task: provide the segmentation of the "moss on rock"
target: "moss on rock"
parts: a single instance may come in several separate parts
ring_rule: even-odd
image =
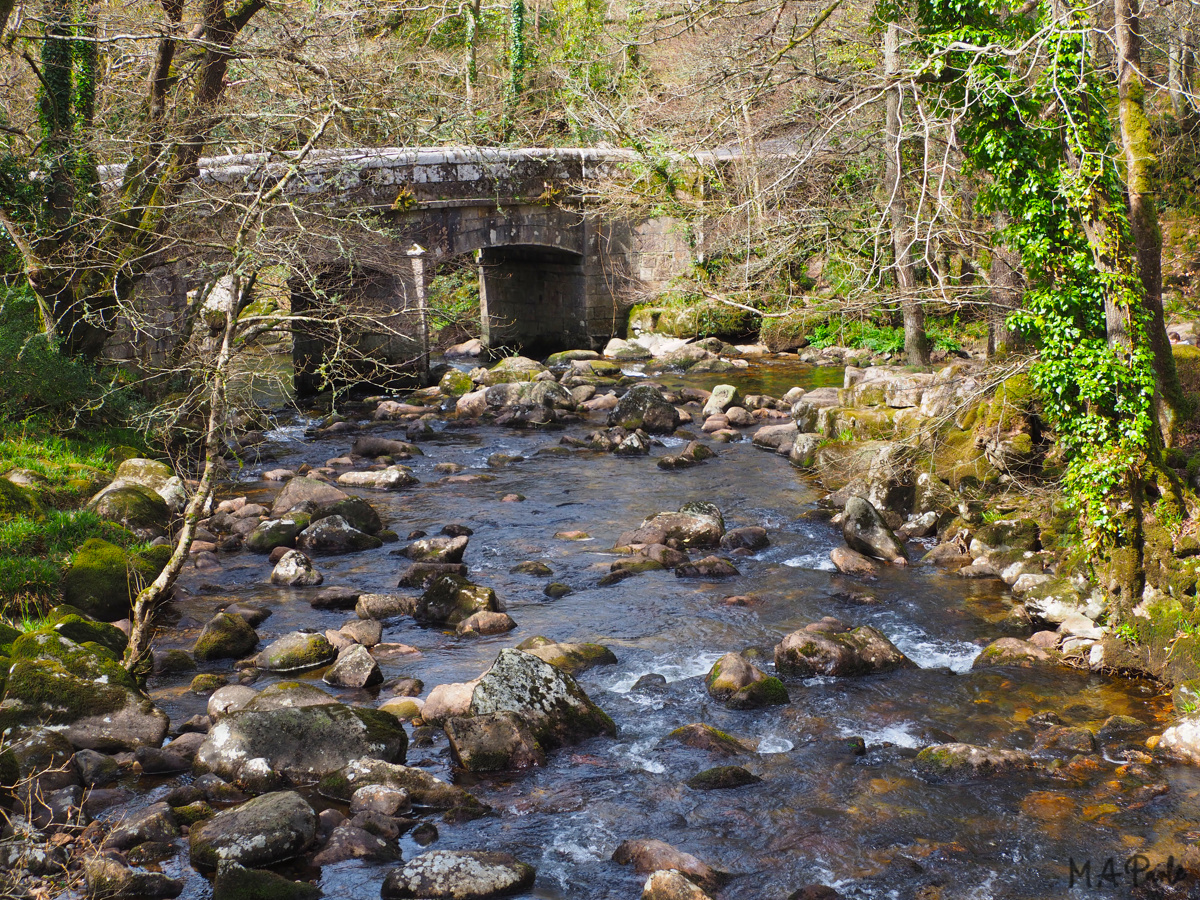
[[[35,519],[41,517],[42,510],[33,493],[13,483],[6,478],[0,477],[0,521],[21,517]]]

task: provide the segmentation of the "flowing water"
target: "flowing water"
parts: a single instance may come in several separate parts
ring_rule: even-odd
[[[716,445],[720,457],[690,470],[664,473],[651,458],[622,458],[588,452],[550,453],[564,432],[523,432],[484,427],[469,431],[446,430],[421,444],[425,455],[410,462],[421,484],[401,493],[362,492],[400,535],[462,522],[474,530],[466,556],[474,580],[494,588],[520,627],[508,635],[466,641],[401,619],[387,625],[384,638],[419,647],[422,656],[384,665],[385,676],[414,675],[432,686],[475,678],[500,651],[534,635],[609,645],[620,663],[581,674],[580,685],[618,723],[620,734],[557,750],[542,769],[462,781],[498,814],[467,824],[440,824],[440,848],[505,850],[539,868],[533,898],[639,898],[643,877],[609,859],[622,839],[660,838],[735,876],[720,897],[780,900],[802,885],[823,881],[851,897],[1041,898],[1068,894],[1069,861],[1092,860],[1093,895],[1129,896],[1131,879],[1122,868],[1135,852],[1157,866],[1195,840],[1200,776],[1185,767],[1155,768],[1141,777],[1170,787],[1145,790],[1118,757],[1072,768],[1072,778],[1021,776],[964,784],[930,784],[913,774],[911,760],[921,746],[953,740],[1000,747],[1032,748],[1035,734],[1025,720],[1050,709],[1068,724],[1097,727],[1112,714],[1132,715],[1160,731],[1170,704],[1147,684],[1061,669],[970,670],[981,646],[1002,635],[1011,598],[998,580],[968,580],[926,567],[887,571],[869,586],[839,577],[828,560],[841,535],[817,512],[821,490],[780,458],[743,443]],[[725,651],[753,651],[770,671],[773,645],[789,632],[825,615],[881,628],[920,668],[861,679],[816,678],[788,684],[790,704],[765,710],[729,711],[706,696],[702,676]],[[721,583],[679,579],[669,572],[651,572],[600,588],[616,536],[648,516],[693,500],[715,502],[729,526],[763,525],[771,536],[768,550],[735,560],[742,576]],[[232,597],[268,605],[274,614],[258,629],[264,642],[297,628],[336,628],[354,613],[311,610],[304,590],[272,587],[266,558],[239,552],[224,557],[224,569],[189,574],[179,622],[162,644],[189,648],[203,623]],[[317,559],[326,583],[391,593],[406,562],[391,544],[373,552]],[[245,493],[266,496],[267,485],[255,480],[264,468],[320,463],[346,451],[354,436],[311,439],[295,426],[276,432],[278,458],[243,471]],[[725,381],[779,396],[790,386],[838,383],[841,372],[775,364],[689,382],[702,387]],[[733,761],[662,742],[669,730],[703,721],[757,743],[758,752]],[[349,861],[320,870],[320,886],[330,898],[376,898],[388,866]],[[735,790],[694,791],[682,783],[704,768],[738,762],[764,780]],[[204,710],[206,698],[190,694],[183,676],[151,682],[154,696],[176,722]],[[455,778],[445,738],[440,732],[431,745],[409,747],[409,763]],[[508,573],[522,560],[544,560],[575,593],[552,601],[541,592],[548,579]],[[439,484],[439,462],[454,462],[496,479],[472,484]],[[179,858],[163,870],[189,876],[187,897],[205,897],[211,888]],[[666,676],[663,692],[631,690],[647,672]],[[1098,883],[1106,858],[1114,857],[1119,882]],[[494,470],[485,461],[496,452],[525,458]],[[591,539],[566,542],[554,534],[585,530]],[[400,839],[405,859],[423,851],[409,838]],[[347,702],[371,702],[369,693],[344,691]],[[734,594],[753,597],[745,607],[722,602]],[[851,737],[863,738],[868,752],[856,756]],[[142,801],[156,799],[174,782],[163,782]],[[400,425],[371,433],[403,438]],[[867,592],[878,602],[864,603],[846,592]],[[583,435],[598,419],[565,432]],[[499,502],[515,491],[525,502]]]

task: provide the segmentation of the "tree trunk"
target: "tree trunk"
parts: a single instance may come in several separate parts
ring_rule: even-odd
[[[1114,0],[1114,32],[1117,55],[1120,130],[1127,171],[1126,179],[1130,218],[1139,275],[1145,295],[1147,337],[1153,354],[1156,384],[1155,407],[1165,446],[1170,446],[1172,431],[1183,402],[1172,350],[1166,330],[1162,298],[1162,240],[1155,200],[1157,160],[1144,107],[1145,89],[1141,76],[1140,0]]]
[[[885,190],[889,191],[888,208],[897,285],[901,296],[905,337],[905,351],[908,363],[915,366],[927,366],[930,360],[928,339],[925,333],[924,310],[915,292],[915,278],[907,210],[903,184],[902,146],[900,109],[902,98],[902,89],[899,83],[899,28],[892,22],[887,28],[884,41],[884,56],[886,76],[892,83],[887,90],[886,99],[885,145],[886,149]]]
[[[481,0],[472,0],[466,7],[467,22],[466,27],[466,94],[469,102],[473,100],[478,79],[477,50],[481,8]]]
[[[992,261],[989,275],[988,338],[988,356],[1025,350],[1023,337],[1016,331],[1009,329],[1007,322],[1009,315],[1020,307],[1022,292],[1022,280],[1019,269],[1020,259],[1018,254],[1004,246],[997,244],[992,251]],[[999,211],[994,218],[994,233],[999,234],[1008,224],[1008,215]]]

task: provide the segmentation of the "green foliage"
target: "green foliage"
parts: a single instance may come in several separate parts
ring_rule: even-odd
[[[430,336],[436,339],[439,333],[447,328],[460,328],[474,335],[478,334],[480,326],[480,306],[479,277],[474,265],[463,265],[437,274],[431,280],[427,294],[427,301],[430,312]]]
[[[815,326],[809,337],[810,345],[818,349],[833,346],[841,346],[856,349],[866,349],[879,354],[904,352],[904,333],[902,327],[842,317],[833,317]],[[962,348],[961,338],[963,330],[956,317],[948,321],[927,319],[927,335],[933,348],[955,353]]]
[[[913,5],[920,27],[928,77],[942,84],[935,100],[948,112],[961,113],[957,127],[970,171],[986,173],[976,210],[982,214],[1003,207],[1013,220],[1003,237],[1021,256],[1030,289],[1014,324],[1041,347],[1033,376],[1068,462],[1065,487],[1084,512],[1093,544],[1120,537],[1123,531],[1116,499],[1135,475],[1155,437],[1151,406],[1154,382],[1141,285],[1136,270],[1109,114],[1110,92],[1090,64],[1087,10],[1075,0],[1057,20],[1051,2],[1041,2],[1018,16],[1001,0],[964,4],[956,0],[918,0]],[[1131,347],[1110,346],[1106,333],[1105,301],[1113,303],[1127,322]],[[1044,55],[1035,66],[1025,57],[1034,46]],[[990,47],[984,53],[962,47]]]
[[[4,373],[4,388],[0,395],[0,421],[18,421],[36,413],[53,419],[64,418],[76,408],[95,395],[95,370],[81,362],[62,356],[40,332],[36,302],[28,289],[0,287],[0,372]]]

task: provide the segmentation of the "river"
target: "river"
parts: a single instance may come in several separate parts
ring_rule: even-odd
[[[1152,684],[1057,668],[971,670],[983,645],[1004,634],[1012,597],[998,579],[967,580],[926,566],[890,570],[867,586],[836,574],[828,556],[841,537],[819,508],[821,489],[778,457],[744,442],[714,445],[720,456],[691,470],[662,472],[651,457],[629,458],[559,448],[563,434],[583,435],[601,420],[564,431],[440,430],[410,463],[421,484],[399,493],[362,492],[401,536],[458,522],[474,530],[466,556],[474,580],[494,588],[519,627],[509,634],[466,641],[403,619],[388,624],[383,639],[419,647],[422,656],[384,665],[385,676],[416,675],[429,687],[479,676],[501,650],[534,635],[608,645],[620,663],[581,674],[580,685],[619,725],[619,735],[557,750],[545,766],[514,775],[460,780],[499,814],[464,824],[442,824],[436,847],[505,850],[539,868],[532,897],[613,900],[639,897],[644,877],[610,860],[624,838],[660,838],[735,876],[719,897],[782,900],[802,885],[824,882],[855,898],[1044,898],[1068,895],[1071,862],[1091,860],[1092,895],[1129,896],[1132,880],[1123,867],[1134,853],[1158,866],[1196,841],[1200,820],[1200,774],[1187,767],[1128,767],[1112,752],[1072,766],[1065,776],[1021,775],[965,784],[933,784],[913,774],[911,759],[922,746],[954,740],[989,746],[1033,749],[1036,733],[1027,720],[1049,710],[1067,724],[1098,728],[1112,714],[1132,715],[1147,724],[1141,742],[1170,718],[1169,700]],[[873,677],[789,682],[790,704],[763,710],[731,711],[707,697],[702,676],[722,653],[751,650],[769,672],[773,646],[786,634],[825,615],[880,628],[920,667]],[[654,571],[600,588],[616,537],[648,516],[697,499],[720,506],[728,526],[761,525],[770,532],[770,548],[735,561],[741,577],[704,583]],[[189,649],[203,624],[232,597],[271,607],[273,615],[258,629],[265,642],[296,628],[336,628],[354,613],[312,610],[302,590],[270,586],[268,560],[244,551],[223,556],[223,569],[188,574],[174,624],[158,644]],[[703,721],[757,743],[758,752],[736,760],[763,780],[734,790],[694,791],[682,782],[723,759],[661,741],[676,726]],[[315,465],[346,452],[354,436],[306,437],[300,420],[275,432],[277,459],[246,467],[234,492],[264,497],[274,488],[258,480],[264,468]],[[317,559],[326,583],[392,593],[405,563],[393,544],[365,553]],[[840,372],[767,362],[739,372],[687,380],[708,389],[720,382],[780,396],[789,386],[840,383]],[[317,879],[328,897],[375,899],[388,866],[348,862],[291,873]],[[188,692],[190,674],[151,681],[152,696],[176,722],[205,710],[206,697]],[[409,749],[409,763],[455,778],[444,735]],[[555,601],[542,594],[548,579],[508,572],[523,560],[543,560],[574,592]],[[162,869],[189,879],[185,897],[205,897],[212,888],[186,864],[186,850]],[[442,485],[435,464],[453,462],[495,480]],[[160,797],[179,780],[143,781],[138,806]],[[665,675],[664,691],[631,690],[639,676]],[[377,696],[323,687],[349,702],[374,703]],[[486,462],[496,452],[525,458],[497,469]],[[1102,867],[1111,856],[1119,881],[1100,883]],[[590,534],[583,542],[555,539],[555,533],[577,530]],[[405,859],[423,851],[409,836],[400,838]],[[399,423],[371,433],[404,438]],[[750,596],[748,605],[727,605],[729,595]],[[1136,790],[1146,780],[1170,789]],[[525,502],[500,502],[515,491]]]

